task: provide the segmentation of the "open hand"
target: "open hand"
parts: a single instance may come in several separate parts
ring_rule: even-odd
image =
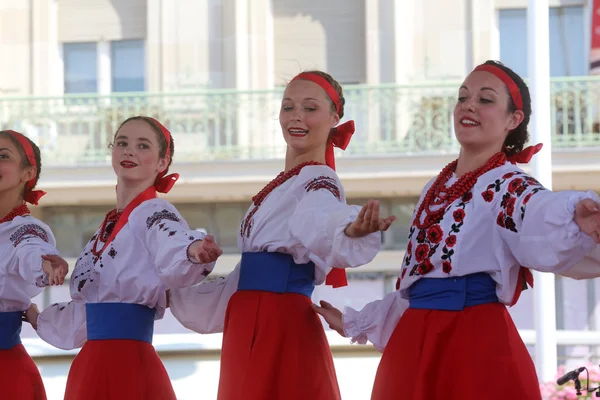
[[[363,237],[371,233],[378,231],[386,231],[391,226],[392,222],[396,220],[396,216],[390,216],[383,219],[379,217],[380,202],[376,200],[369,200],[366,205],[362,208],[357,217],[357,219],[346,227],[345,232],[346,236],[353,237]]]
[[[192,261],[203,264],[214,262],[222,253],[221,249],[214,240],[214,236],[210,235],[206,235],[204,239],[200,241],[193,242],[188,248],[188,256]]]
[[[329,303],[325,301],[320,301],[321,306],[318,306],[315,304],[312,305],[314,310],[323,317],[328,324],[330,328],[338,332],[341,336],[345,337],[343,326],[343,322],[342,315],[341,311],[333,306]]]
[[[581,230],[590,236],[596,243],[600,243],[600,205],[590,199],[582,199],[576,206],[574,220]]]
[[[66,261],[61,257],[55,254],[51,254],[47,255],[42,255],[41,258],[43,259],[42,264],[42,268],[44,272],[48,277],[49,285],[62,285],[66,276],[68,272],[68,265]]]

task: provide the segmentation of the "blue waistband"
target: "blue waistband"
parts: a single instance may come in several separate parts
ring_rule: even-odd
[[[142,305],[127,303],[86,303],[86,311],[87,339],[93,340],[128,339],[152,343],[155,310]]]
[[[0,312],[0,350],[8,350],[21,343],[20,335],[22,324],[22,318],[23,312]]]
[[[424,278],[420,279],[411,286],[409,290],[410,302],[410,308],[419,309],[459,311],[467,307],[490,303],[499,302],[498,298],[496,294],[496,283],[488,273],[477,273],[459,277],[443,278]]]
[[[242,254],[238,290],[254,290],[278,293],[296,293],[311,297],[315,286],[314,281],[315,272],[314,270],[315,266],[313,262],[302,264],[295,263],[292,256],[288,254],[272,252],[246,252]]]

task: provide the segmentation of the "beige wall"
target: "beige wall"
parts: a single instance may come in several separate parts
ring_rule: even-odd
[[[130,0],[126,1],[104,0],[0,0],[0,59],[8,60],[0,70],[0,95],[61,95],[63,90],[62,78],[63,70],[60,50],[62,42],[146,39],[147,91],[176,91],[215,88],[264,89],[284,82],[301,69],[322,68],[332,72],[341,82],[380,83],[392,82],[403,83],[442,79],[461,79],[477,64],[487,59],[499,59],[499,38],[497,26],[497,8],[525,8],[529,0],[353,0],[349,1],[249,0]],[[550,0],[550,6],[582,5],[585,0]]]

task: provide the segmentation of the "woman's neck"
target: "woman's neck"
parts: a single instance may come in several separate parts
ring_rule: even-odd
[[[13,210],[20,205],[23,204],[23,199],[21,194],[23,189],[18,187],[17,190],[12,190],[0,193],[0,219],[4,218],[7,215]]]
[[[325,149],[318,149],[314,151],[310,151],[305,153],[297,153],[290,149],[289,145],[286,153],[285,166],[285,172],[303,163],[312,161],[320,163],[325,165]]]
[[[455,173],[458,178],[465,174],[476,170],[487,163],[489,159],[499,151],[495,149],[479,151],[470,151],[464,148],[461,148],[459,155]]]
[[[133,182],[129,181],[129,182],[118,181],[117,188],[117,204],[116,206],[117,210],[122,210],[134,199],[141,193],[149,187],[151,186],[151,183],[142,181]]]

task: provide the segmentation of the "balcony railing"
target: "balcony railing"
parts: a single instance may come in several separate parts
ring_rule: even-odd
[[[209,90],[177,93],[131,93],[106,96],[96,95],[67,95],[59,97],[27,97],[0,98],[0,128],[18,130],[30,136],[42,149],[46,165],[106,164],[109,159],[108,145],[120,122],[132,115],[149,115],[157,118],[170,128],[176,142],[176,162],[192,162],[200,160],[261,159],[284,157],[285,148],[278,121],[281,93],[280,89],[265,91]],[[453,134],[452,111],[456,101],[457,89],[460,83],[444,81],[410,85],[345,86],[346,107],[345,116],[356,121],[357,130],[349,149],[340,156],[387,154],[455,153],[458,147]],[[570,78],[553,78],[551,82],[552,146],[560,148],[579,148],[600,146],[600,77],[574,77]]]

